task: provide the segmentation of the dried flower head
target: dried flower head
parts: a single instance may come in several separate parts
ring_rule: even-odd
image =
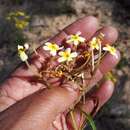
[[[85,42],[85,38],[79,35],[81,35],[81,32],[76,32],[78,33],[68,36],[68,37],[66,42],[70,44],[74,44],[76,46],[80,44],[80,43],[84,43]]]
[[[61,70],[57,70],[59,71],[51,71],[50,76],[53,77],[62,77],[63,75],[63,71]]]
[[[68,48],[64,51],[60,51],[59,54],[60,58],[59,56],[58,61],[59,62],[72,61],[74,57],[75,58],[76,58],[78,54],[76,53],[78,52],[71,52],[71,50],[72,49]]]
[[[84,57],[89,57],[90,56],[90,52],[88,51],[84,51],[83,54]]]

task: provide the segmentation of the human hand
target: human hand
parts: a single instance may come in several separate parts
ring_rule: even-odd
[[[55,130],[55,127],[61,128],[61,123],[62,127],[66,128],[65,117],[66,117],[67,123],[68,128],[73,130],[70,117],[66,115],[66,109],[67,111],[78,97],[78,92],[70,88],[77,85],[70,82],[59,86],[58,81],[51,79],[47,81],[54,84],[54,87],[50,89],[45,89],[45,85],[38,83],[33,85],[30,80],[24,80],[20,78],[21,76],[28,77],[34,76],[30,70],[26,69],[24,65],[23,65],[14,72],[9,79],[8,79],[1,85],[0,90],[0,111],[1,109],[0,118],[0,130],[35,130],[33,129],[42,130]],[[111,44],[115,42],[118,36],[116,29],[112,27],[104,27],[98,30],[98,22],[96,18],[91,16],[80,19],[66,28],[53,38],[49,41],[57,42],[55,43],[61,44],[63,39],[67,38],[67,35],[77,33],[75,32],[80,31],[84,37],[88,40],[92,37],[100,32],[104,33],[105,35],[103,42],[103,44],[109,43]],[[98,98],[98,105],[96,111],[97,112],[102,106],[111,96],[113,92],[114,88],[112,81],[105,81],[100,87],[87,98],[85,104],[81,105],[82,109],[88,113],[92,112],[95,106],[95,102],[93,97]],[[103,75],[112,69],[118,62],[120,58],[119,52],[117,52],[118,58],[116,58],[110,54],[107,54],[102,60],[92,79],[89,82],[89,86],[92,86],[102,79]],[[32,60],[32,66],[37,71],[45,62],[45,57],[48,55],[43,50],[39,48],[38,52],[41,58],[38,60]],[[77,108],[76,115],[78,124],[80,121],[80,115]],[[15,74],[18,77],[14,77]],[[62,123],[61,122],[60,118],[62,119]]]

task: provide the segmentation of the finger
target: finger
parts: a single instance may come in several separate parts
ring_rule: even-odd
[[[120,54],[117,50],[117,55],[118,57],[116,58],[110,54],[107,54],[107,56],[105,56],[101,62],[101,66],[100,64],[99,67],[97,70],[95,74],[91,80],[92,81],[88,81],[87,82],[86,84],[88,84],[88,82],[89,82],[90,87],[91,86],[95,85],[101,78],[102,80],[103,75],[107,72],[109,71],[116,66],[120,59]],[[102,45],[108,44],[112,44],[117,40],[118,34],[117,30],[113,27],[109,26],[108,27],[104,27],[97,31],[94,36],[96,36],[100,34],[101,33],[102,33],[106,36],[103,38]],[[50,79],[51,83],[56,83],[54,84],[59,85],[58,79],[51,79],[51,81]],[[74,29],[72,33],[78,31]]]
[[[21,129],[21,128],[25,130],[31,129],[32,130],[38,129],[42,129],[46,130],[52,123],[55,119],[57,115],[63,112],[70,107],[77,98],[78,96],[78,92],[73,89],[68,88],[68,86],[73,85],[74,87],[74,84],[68,83],[66,84],[63,85],[65,86],[56,87],[52,87],[54,88],[39,91],[32,95],[27,97],[13,105],[6,110],[4,112],[0,113],[0,129],[8,129],[10,125],[12,127],[13,125],[13,129]],[[12,119],[13,116],[13,121]]]
[[[86,40],[90,39],[97,30],[99,25],[98,26],[98,22],[96,18],[92,16],[88,16],[90,17],[86,17],[82,19],[80,19],[63,30],[67,35],[74,34],[78,32],[79,31],[80,31],[82,36],[86,38]]]
[[[86,97],[86,101],[85,104],[78,104],[76,111],[75,110],[74,114],[77,124],[77,126],[80,127],[83,123],[85,119],[85,115],[83,118],[81,115],[81,110],[82,110],[88,114],[91,114],[95,108],[95,99],[99,100],[98,101],[98,105],[97,106],[94,114],[96,114],[101,107],[109,100],[112,95],[114,90],[114,86],[112,82],[113,81],[106,81],[100,86],[102,87],[98,87],[100,88],[96,90],[92,95],[87,98]],[[72,117],[71,119],[70,115],[68,115],[67,120],[67,125],[68,123],[69,130],[74,130],[73,128],[72,121]]]
[[[120,59],[120,54],[118,50],[117,52],[116,52],[118,57],[116,59],[115,56],[111,55],[112,54],[107,54],[102,60],[99,66],[90,80],[87,80],[86,83],[90,88],[89,89],[91,89],[91,87],[95,85],[96,83],[102,79],[105,74],[113,69],[118,63]]]
[[[110,99],[113,93],[114,89],[114,85],[112,81],[108,80],[104,82],[101,86],[102,87],[98,87],[98,88],[89,98],[88,96],[88,101],[91,100],[92,100],[91,97],[93,98],[93,97],[97,98],[99,102],[98,101],[98,105],[96,111],[96,112]],[[83,105],[83,109],[84,111],[87,107],[87,104]],[[91,111],[93,110],[88,108],[88,111],[93,112]]]
[[[110,54],[108,54],[104,57],[99,66],[96,72],[93,76],[91,80],[89,81],[87,81],[88,87],[89,85],[89,90],[100,80],[102,79],[103,75],[112,69],[116,66],[120,59],[120,53],[117,51],[118,58],[116,58]],[[99,88],[99,90],[92,95],[95,97],[97,96],[99,101],[99,105],[97,109],[97,112],[101,106],[109,99],[113,91],[113,86],[111,82],[109,81],[107,81],[107,82],[103,84],[101,88]],[[96,32],[95,36],[99,34],[100,33],[106,34],[105,35],[104,39],[102,43],[103,44],[113,44],[116,40],[118,36],[117,30],[115,28],[111,27],[105,27],[101,29],[97,32]],[[86,112],[91,112],[93,110],[94,106],[94,102],[92,100],[88,100],[84,106],[82,107],[86,107]],[[78,113],[77,121],[79,124],[79,115]],[[70,128],[71,126],[72,128],[72,123],[68,123]],[[110,91],[109,89],[110,87]],[[104,92],[106,93],[103,93]],[[70,118],[69,119],[70,121]]]
[[[87,83],[90,87],[91,90],[91,86],[95,85],[97,82],[101,80],[104,74],[111,70],[116,66],[120,59],[120,55],[119,51],[115,52],[117,53],[117,57],[114,56],[108,53],[101,61],[100,64],[97,69],[91,80],[88,81],[87,79],[86,83],[87,81],[86,85]],[[96,32],[95,36],[99,34],[99,33],[103,33],[105,35],[104,39],[102,43],[103,45],[106,44],[112,44],[117,40],[118,34],[117,30],[113,27],[109,26],[111,27],[105,27]]]
[[[61,45],[67,37],[68,35],[78,33],[76,32],[80,31],[82,36],[88,40],[95,34],[98,29],[99,25],[98,21],[95,17],[91,16],[87,16],[89,17],[85,17],[78,20],[70,25],[64,29],[58,34],[54,37],[49,40],[50,42],[57,43],[59,45]],[[42,59],[42,60],[50,56],[47,52],[43,51],[43,50],[44,49],[40,48],[37,50],[39,54]],[[34,64],[37,65],[37,64],[39,65],[37,67],[41,66],[38,64],[40,64],[39,62],[41,61],[37,60],[36,60]]]
[[[13,74],[12,73],[13,77],[11,77],[3,83],[0,87],[1,91],[0,89],[0,110],[3,110],[13,104],[19,100],[20,100],[25,97],[37,91],[42,88],[44,88],[43,84],[38,84],[40,83],[34,84],[29,83],[31,82],[26,81],[18,77],[29,78],[29,79],[34,75],[29,69],[25,69],[25,66],[20,66]],[[56,36],[53,38],[49,40],[58,43],[60,45],[65,37],[66,39],[67,33],[74,33],[74,31],[81,31],[82,35],[86,36],[86,38],[88,38],[92,36],[97,30],[98,26],[98,22],[96,18],[92,17],[86,17],[79,20],[72,24],[62,31]],[[34,71],[46,64],[44,61],[45,61],[45,56],[48,54],[44,52],[42,48],[40,48],[39,47],[38,52],[40,56],[40,59],[33,60],[33,65],[34,63],[33,69]],[[17,75],[17,77],[14,77],[14,75]],[[92,27],[92,31],[91,29]]]
[[[103,28],[97,31],[98,26],[98,22],[96,18],[91,16],[87,17],[80,19],[72,24],[70,25],[61,32],[54,37],[55,38],[50,39],[50,42],[53,42],[58,44],[61,45],[61,44],[67,36],[71,34],[75,34],[76,32],[81,31],[82,36],[86,38],[86,40],[89,40],[93,35],[95,32],[95,36],[101,33],[103,33],[105,36],[102,42],[104,44],[111,44],[115,42],[118,36],[118,33],[116,29],[110,26],[106,27]],[[40,48],[37,50],[40,56],[40,59],[36,60],[32,60],[34,65],[37,67],[35,68],[40,68],[44,65],[42,65],[45,61],[46,58],[51,56],[41,48]]]
[[[116,66],[120,59],[120,54],[118,50],[117,53],[116,51],[118,57],[117,58],[111,55],[112,54],[107,54],[107,56],[105,56],[101,62],[101,66],[100,64],[99,67],[96,72],[92,79],[91,80],[90,82],[89,80],[89,85],[92,86],[96,84],[101,78],[102,80],[103,75],[107,72],[114,68]],[[106,27],[104,27],[97,31],[94,35],[95,36],[100,35],[98,34],[103,33],[105,35],[102,42],[102,45],[108,44],[112,44],[115,43],[116,39],[117,41],[118,35],[117,29],[113,28],[115,27],[108,26]],[[60,84],[56,82],[59,80],[58,79],[54,81],[54,79],[52,79],[52,83],[53,83]],[[74,29],[72,32],[72,33],[78,31]]]
[[[98,30],[99,24],[97,19],[96,18],[92,16],[87,16],[89,17],[85,17],[78,20],[71,24],[65,28],[58,34],[49,40],[51,42],[58,43],[56,44],[61,45],[64,40],[65,40],[68,35],[78,33],[76,32],[80,31],[82,36],[86,38],[86,40],[87,40],[92,37],[97,30]],[[37,50],[40,52],[38,53],[44,56],[45,54],[43,50],[41,49]]]
[[[104,34],[104,38],[103,39],[102,44],[112,44],[116,41],[118,37],[118,33],[117,29],[111,26],[106,26],[108,27],[104,27],[99,30],[95,33],[95,36],[100,35],[98,34],[103,33]]]

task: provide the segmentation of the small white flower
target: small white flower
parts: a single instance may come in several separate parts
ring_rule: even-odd
[[[46,42],[44,46],[43,47],[44,50],[50,51],[50,53],[52,56],[56,56],[58,50],[62,49],[64,47],[59,47],[57,44],[49,42]]]
[[[85,42],[85,38],[79,35],[81,35],[81,32],[77,32],[76,34],[71,35],[67,37],[67,41],[66,42],[70,44],[74,44],[76,46],[80,44],[80,43],[84,43]]]
[[[99,44],[101,44],[101,40],[95,37],[94,36],[90,42],[90,47],[92,50],[97,49],[95,50],[99,50],[100,46],[99,48]]]
[[[60,58],[59,56],[58,61],[59,62],[72,61],[74,57],[75,58],[76,58],[78,54],[77,52],[71,52],[71,50],[72,49],[68,48],[64,51],[60,51],[59,54]]]
[[[18,52],[19,56],[22,61],[26,61],[28,59],[28,55],[25,53],[25,49],[24,46],[20,45],[18,45]]]
[[[108,44],[107,43],[105,47],[103,47],[104,52],[105,51],[107,51],[112,55],[114,55],[117,59],[118,57],[118,56],[116,52],[116,49],[112,46],[111,46]]]

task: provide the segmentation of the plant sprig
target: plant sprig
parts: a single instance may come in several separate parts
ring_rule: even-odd
[[[105,35],[102,33],[94,37],[88,42],[87,42],[85,38],[81,36],[81,32],[77,32],[76,34],[72,34],[66,38],[66,39],[62,45],[63,46],[60,46],[56,43],[50,42],[46,42],[42,47],[43,51],[45,51],[50,54],[50,58],[52,62],[57,62],[57,65],[52,68],[53,67],[48,66],[46,70],[40,70],[37,74],[32,70],[31,65],[28,61],[28,56],[26,52],[29,48],[29,45],[27,44],[23,46],[22,45],[18,45],[18,53],[21,60],[26,63],[27,66],[30,71],[33,71],[34,75],[36,75],[39,77],[40,81],[44,81],[45,84],[44,78],[47,74],[51,78],[61,78],[65,80],[66,81],[71,81],[78,84],[79,85],[79,89],[81,92],[81,94],[74,105],[74,110],[76,105],[81,99],[83,96],[83,103],[85,103],[85,94],[93,88],[88,85],[86,85],[86,80],[88,80],[85,74],[86,71],[90,76],[90,78],[92,77],[95,71],[98,67],[102,59],[106,53],[107,52],[116,57],[117,57],[116,49],[108,44],[104,45],[102,45],[102,41],[103,41]],[[91,116],[86,113],[82,111],[86,116],[87,122],[88,120],[93,130],[97,130],[91,117]],[[80,130],[82,129],[78,128],[77,127],[72,110],[70,111],[73,122],[73,123],[75,130]],[[88,48],[87,50],[79,51],[78,49],[81,44],[86,46],[87,44]],[[39,54],[38,53],[34,47],[34,51],[37,56]],[[70,47],[65,47],[64,44],[66,44]],[[48,85],[46,86],[52,86],[50,85],[46,84]]]

